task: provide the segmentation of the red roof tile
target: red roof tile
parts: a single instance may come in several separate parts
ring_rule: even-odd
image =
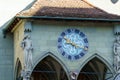
[[[44,16],[59,17],[71,17],[86,18],[95,18],[110,19],[120,19],[120,16],[116,15],[110,14],[96,7],[95,7],[87,2],[86,0],[37,0],[30,9],[23,11],[17,14],[17,16]]]

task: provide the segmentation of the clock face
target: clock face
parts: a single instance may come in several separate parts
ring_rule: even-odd
[[[77,29],[68,29],[63,32],[61,34],[58,39],[58,49],[61,54],[71,60],[75,60],[81,58],[82,57],[87,53],[88,49],[88,41],[86,35],[82,32],[81,32]]]
[[[120,74],[118,74],[116,75],[114,80],[120,80]]]

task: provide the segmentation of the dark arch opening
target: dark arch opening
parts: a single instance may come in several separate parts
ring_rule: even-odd
[[[37,64],[33,71],[31,76],[31,80],[68,80],[66,73],[60,64],[60,63],[50,56],[48,56],[46,57]]]
[[[112,73],[109,68],[104,64],[106,63],[104,63],[99,59],[96,57],[94,58],[87,63],[82,69],[78,76],[78,80],[107,80],[111,78],[112,77]]]
[[[16,79],[14,80],[21,80],[21,74],[22,66],[20,61],[18,60],[17,59],[16,68]]]

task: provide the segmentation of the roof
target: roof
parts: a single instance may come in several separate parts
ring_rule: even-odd
[[[110,19],[120,19],[120,16],[111,14],[104,11],[92,5],[85,0],[37,0],[30,9],[23,11],[17,14],[17,16],[27,16],[25,17],[30,16],[43,16],[58,17],[70,17],[85,18],[95,18]]]
[[[104,11],[92,5],[85,0],[36,0],[30,8],[26,10],[24,10],[18,13],[11,21],[3,30],[4,35],[5,34],[11,31],[18,22],[22,19],[47,19],[47,20],[51,19],[56,20],[54,19],[65,20],[73,20],[82,21],[80,20],[85,21],[98,21],[115,22],[120,22],[120,16],[111,14]]]

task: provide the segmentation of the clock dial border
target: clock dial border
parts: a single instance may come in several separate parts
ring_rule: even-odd
[[[88,51],[88,40],[85,34],[79,30],[77,29],[67,29],[61,33],[58,39],[58,50],[62,55],[63,56],[69,59],[70,60],[77,60],[83,57]],[[84,48],[87,50],[81,49],[81,52],[75,55],[74,53],[74,55],[68,54],[68,53],[64,51],[62,43],[64,39],[65,41],[65,38],[63,38],[67,35],[71,35],[69,34],[74,34],[79,35],[83,42],[84,46]],[[73,45],[71,41],[70,44],[72,44]],[[66,45],[67,45],[67,44],[66,43]],[[75,45],[75,44],[74,43],[74,45]]]

